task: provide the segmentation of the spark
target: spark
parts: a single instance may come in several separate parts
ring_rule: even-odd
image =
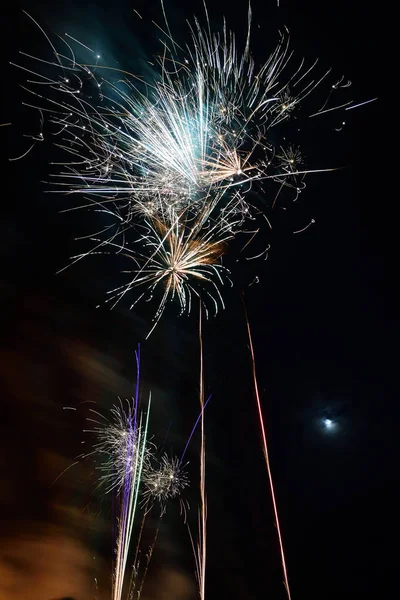
[[[281,169],[288,173],[293,173],[298,172],[299,165],[303,164],[304,160],[300,148],[295,146],[289,146],[285,149],[283,146],[281,149],[281,154],[277,155],[277,159],[279,160],[279,165]]]
[[[346,111],[348,109],[344,107],[349,107],[350,104],[352,104],[352,100],[341,105],[336,106],[325,110],[321,110],[317,112],[310,115],[309,114],[309,118],[316,117],[314,116],[319,116],[323,114],[337,110],[341,108],[345,108]]]
[[[313,224],[315,224],[315,219],[311,219],[309,223],[304,227],[298,230],[293,232],[293,234],[296,234],[301,233],[305,231]]]
[[[374,98],[355,105],[353,105],[345,109],[346,111],[348,110],[352,110],[352,109],[360,107],[375,101],[378,100],[378,97],[376,97]]]

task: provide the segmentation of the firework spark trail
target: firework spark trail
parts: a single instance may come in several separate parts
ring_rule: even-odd
[[[157,527],[156,532],[151,545],[146,556],[146,563],[144,572],[141,581],[140,587],[138,590],[137,596],[137,600],[140,600],[141,595],[146,577],[150,562],[154,551],[155,545],[157,541],[160,525],[160,523]]]
[[[199,395],[200,399],[201,419],[201,439],[200,462],[200,494],[201,498],[200,513],[200,525],[199,532],[200,536],[199,543],[199,573],[200,599],[205,600],[206,563],[206,537],[207,531],[206,527],[207,515],[207,503],[205,487],[205,471],[206,467],[205,463],[206,459],[205,448],[205,427],[204,410],[205,406],[204,399],[204,375],[203,352],[202,321],[202,306],[200,302],[199,313],[199,339],[200,361],[200,391]]]
[[[140,417],[138,431],[136,448],[132,447],[132,458],[135,457],[135,464],[133,469],[130,462],[127,465],[127,474],[126,481],[121,496],[121,506],[118,529],[119,529],[117,545],[117,559],[114,573],[113,590],[112,600],[121,600],[123,589],[126,568],[132,533],[138,498],[146,449],[148,426],[151,402],[151,396],[149,399],[147,413],[144,425],[142,429],[142,417]]]
[[[256,370],[254,351],[250,326],[243,292],[242,295],[242,299],[244,310],[248,336],[254,387],[255,394],[262,439],[264,455],[267,469],[273,507],[274,514],[278,537],[284,579],[284,583],[288,598],[288,600],[291,600],[291,595],[288,578],[286,562],[281,531],[276,499],[269,456],[266,433],[259,392]]]
[[[132,532],[138,499],[140,485],[141,481],[146,449],[148,426],[151,403],[151,394],[149,397],[146,419],[144,429],[142,429],[142,414],[141,416],[138,428],[137,418],[139,402],[140,380],[140,345],[138,345],[138,349],[135,353],[137,373],[135,395],[135,402],[133,418],[130,421],[130,427],[133,419],[133,435],[129,439],[128,458],[126,462],[126,473],[124,485],[121,496],[121,505],[118,528],[117,557],[113,583],[113,600],[121,600],[125,578],[126,567]]]
[[[212,395],[210,395],[207,400],[204,404],[203,408],[202,408],[194,425],[187,441],[183,452],[179,461],[179,465],[181,465],[186,454],[189,445],[195,431],[204,411],[208,403],[212,397]]]
[[[140,559],[139,560],[140,552],[140,548],[146,519],[151,510],[152,507],[148,508],[148,500],[144,506],[143,514],[139,531],[136,542],[135,556],[134,557],[132,570],[128,588],[128,598],[133,598],[133,593],[136,586],[137,576],[138,578]]]

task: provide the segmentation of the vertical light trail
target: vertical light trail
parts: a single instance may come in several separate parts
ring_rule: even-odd
[[[122,595],[127,561],[135,516],[143,467],[147,438],[148,426],[151,402],[151,397],[150,395],[144,429],[142,426],[142,415],[140,419],[139,427],[136,427],[136,418],[135,425],[136,430],[134,433],[132,447],[130,455],[131,460],[127,467],[129,471],[122,493],[121,500],[121,510],[119,522],[119,531],[117,545],[117,558],[114,579],[113,592],[112,596],[113,600],[121,600]]]
[[[288,600],[291,600],[291,595],[288,578],[285,556],[277,507],[271,468],[270,464],[266,434],[258,386],[254,352],[250,325],[244,298],[244,294],[242,291],[242,298],[248,335],[250,352],[255,395],[260,426],[261,430],[264,455],[267,469],[270,488],[274,514],[277,529],[284,580],[284,584],[287,592]]]
[[[145,568],[141,582],[140,587],[137,594],[137,600],[140,600],[144,584],[149,566],[153,553],[155,545],[157,541],[160,525],[161,517],[159,523],[160,524],[158,524],[154,538],[146,557],[146,564]]]
[[[201,440],[200,463],[200,492],[201,498],[200,521],[199,559],[199,580],[200,596],[201,600],[205,600],[206,555],[206,531],[207,509],[205,486],[205,430],[204,407],[204,376],[203,353],[202,324],[202,310],[200,301],[199,324],[199,338],[200,360],[200,390],[201,428]]]

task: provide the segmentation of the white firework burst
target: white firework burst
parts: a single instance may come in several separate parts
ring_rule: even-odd
[[[144,469],[143,480],[144,487],[143,496],[146,500],[157,500],[164,510],[166,504],[169,499],[175,498],[181,494],[182,490],[186,488],[189,484],[188,475],[177,457],[169,457],[166,453],[156,462],[154,458],[148,461]]]
[[[72,258],[72,263],[92,254],[113,253],[133,259],[135,267],[132,281],[111,291],[112,306],[135,288],[144,288],[136,297],[152,296],[156,287],[164,286],[155,315],[156,323],[163,312],[167,301],[178,298],[181,312],[190,312],[190,298],[195,289],[201,301],[211,296],[217,309],[223,306],[221,288],[222,282],[221,247],[243,230],[256,213],[266,218],[264,202],[252,210],[254,199],[266,193],[262,181],[280,185],[272,207],[280,193],[290,188],[297,194],[305,186],[303,174],[312,172],[299,169],[299,152],[282,151],[278,161],[272,159],[278,155],[280,144],[271,144],[271,129],[298,112],[303,102],[329,74],[329,70],[318,74],[317,61],[308,65],[304,59],[296,61],[290,48],[288,35],[281,36],[276,47],[265,62],[258,67],[250,53],[251,10],[249,10],[247,36],[243,52],[225,23],[221,31],[212,32],[209,21],[204,29],[196,18],[190,27],[190,41],[186,44],[175,43],[167,26],[162,55],[155,59],[154,78],[147,81],[126,71],[119,71],[117,80],[106,79],[115,69],[101,65],[95,52],[70,36],[64,39],[66,52],[58,52],[47,36],[55,58],[48,62],[25,54],[26,58],[45,68],[36,80],[29,79],[28,91],[33,95],[41,116],[48,115],[57,144],[71,158],[59,164],[53,180],[59,191],[85,196],[85,203],[75,208],[91,208],[108,220],[99,231],[85,238],[93,243],[89,250]],[[74,44],[89,54],[88,61],[79,63],[72,48]],[[325,101],[320,110],[310,115],[314,117],[332,110]],[[41,130],[33,139],[33,144],[45,139]],[[349,102],[336,107],[348,110],[356,106]],[[329,86],[329,100],[334,91],[344,86]],[[247,196],[254,190],[251,204]],[[30,73],[32,68],[21,66]]]

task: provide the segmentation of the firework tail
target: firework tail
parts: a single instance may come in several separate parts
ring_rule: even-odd
[[[200,301],[199,318],[199,336],[200,358],[200,393],[201,425],[201,440],[200,463],[200,494],[201,498],[199,532],[200,533],[199,546],[199,590],[201,600],[205,600],[206,555],[206,531],[207,509],[207,502],[205,488],[205,427],[204,410],[205,406],[204,399],[204,375],[203,352],[202,321],[202,307]]]
[[[146,564],[142,579],[141,580],[140,588],[139,588],[137,596],[137,600],[140,600],[141,594],[143,589],[144,583],[147,573],[154,549],[158,536],[160,526],[160,522],[157,527],[153,541],[146,556]]]
[[[112,600],[121,600],[123,589],[128,555],[137,505],[144,460],[147,438],[148,427],[151,403],[151,396],[150,394],[144,425],[143,424],[143,416],[140,417],[138,427],[137,414],[139,399],[140,375],[140,345],[136,353],[137,377],[135,396],[135,408],[133,418],[133,437],[132,448],[130,448],[131,462],[127,464],[127,472],[124,485],[121,494],[121,503],[118,530],[117,549],[117,556],[114,575]]]
[[[140,548],[142,536],[146,519],[151,510],[152,507],[148,508],[148,502],[146,502],[142,519],[138,536],[137,538],[135,554],[131,576],[129,586],[128,598],[133,598],[133,592],[136,582],[136,578],[138,574],[140,558]]]
[[[242,293],[242,300],[246,323],[249,342],[254,389],[261,432],[264,456],[267,469],[273,507],[275,521],[277,530],[284,581],[285,588],[287,593],[288,600],[291,600],[291,595],[288,578],[287,569],[284,550],[279,518],[272,474],[269,457],[266,433],[259,392],[256,370],[255,358],[250,325],[249,321],[243,291]]]
[[[121,508],[119,522],[119,531],[117,545],[117,557],[114,577],[113,596],[113,600],[121,600],[125,575],[127,561],[138,497],[143,466],[149,418],[151,398],[149,398],[149,404],[143,431],[142,430],[142,416],[140,419],[136,448],[131,450],[138,453],[138,458],[134,462],[134,468],[132,473],[128,476],[121,495]]]
[[[135,352],[136,363],[137,371],[136,381],[135,396],[135,401],[134,422],[134,432],[138,431],[137,430],[137,415],[139,400],[140,378],[140,344],[138,344],[138,348]],[[150,403],[150,398],[149,401],[148,413],[149,415]]]
[[[136,509],[137,505],[146,444],[151,401],[151,396],[149,399],[148,409],[143,430],[142,429],[142,417],[140,417],[136,448],[131,450],[138,452],[138,457],[134,462],[134,468],[132,473],[128,476],[121,495],[121,509],[119,523],[119,531],[117,545],[117,555],[113,591],[113,600],[121,600],[125,575],[127,561]]]
[[[181,466],[187,451],[189,445],[195,431],[200,420],[201,419],[205,409],[207,407],[208,403],[212,397],[212,395],[210,395],[207,400],[204,404],[193,427],[185,446],[184,450],[182,454],[179,462],[179,466]]]

